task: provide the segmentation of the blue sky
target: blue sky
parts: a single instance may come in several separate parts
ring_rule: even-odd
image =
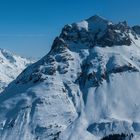
[[[93,15],[97,14],[104,17],[109,19],[115,22],[120,21],[127,20],[130,25],[140,24],[140,14],[139,10],[140,0],[0,0],[0,47],[10,50],[23,56],[32,57],[41,57],[46,54],[49,50],[54,39],[60,33],[61,29],[65,24],[70,23],[76,22],[89,17]]]

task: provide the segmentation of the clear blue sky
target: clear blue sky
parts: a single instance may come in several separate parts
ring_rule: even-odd
[[[10,50],[24,56],[30,57],[40,57],[44,55],[48,52],[55,37],[60,33],[61,29],[65,24],[70,23],[76,22],[89,17],[93,15],[97,14],[104,17],[109,19],[115,22],[118,21],[127,20],[130,25],[136,24],[140,24],[140,0],[0,0],[0,47]]]

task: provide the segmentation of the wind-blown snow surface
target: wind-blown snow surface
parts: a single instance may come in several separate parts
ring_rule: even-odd
[[[3,49],[0,49],[0,92],[2,92],[9,83],[15,79],[16,79],[17,76],[28,66],[32,63],[32,61],[27,59],[11,53],[11,52],[8,51]]]
[[[119,134],[123,133],[136,140],[139,140],[140,130],[140,71],[140,39],[138,34],[124,22],[114,24],[98,16],[94,16],[79,23],[75,23],[64,27],[60,36],[56,38],[49,53],[39,61],[27,68],[16,80],[12,82],[0,96],[0,132],[1,140],[58,140],[99,140],[111,134]]]

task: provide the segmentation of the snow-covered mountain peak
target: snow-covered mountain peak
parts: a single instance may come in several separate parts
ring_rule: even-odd
[[[101,30],[105,30],[106,29],[108,25],[112,24],[112,22],[100,16],[96,15],[94,16],[93,16],[85,20],[87,21],[89,26],[89,30],[91,30],[95,31],[96,27],[97,28]]]
[[[2,58],[3,56],[3,59],[7,60],[12,63],[15,63],[16,61],[15,57],[14,59],[14,54],[11,53],[11,52],[4,49],[0,49],[1,57]]]
[[[88,21],[99,22],[109,22],[109,20],[108,20],[103,17],[99,15],[95,15],[90,17],[86,20]]]
[[[107,26],[113,23],[99,16],[95,15],[96,16],[93,16],[87,19],[81,21],[81,22],[70,24],[72,25],[66,25],[62,31],[63,32],[67,34],[68,33],[67,31],[71,32],[67,35],[70,35],[75,32],[81,32],[79,33],[86,32],[91,32],[95,34],[100,30],[103,32],[105,29],[106,31]]]
[[[124,22],[120,22],[116,24],[110,23],[103,20],[99,17],[93,17],[89,20],[92,24],[96,21],[104,21],[100,23],[107,23],[106,28],[99,28],[102,30],[97,30],[97,25],[89,31],[89,25],[88,20],[84,20],[81,22],[67,25],[62,29],[62,33],[55,40],[49,53],[40,60],[27,68],[18,76],[16,80],[12,82],[0,96],[0,113],[0,135],[2,140],[21,140],[85,140],[100,140],[105,136],[116,134],[122,137],[131,139],[133,137],[137,140],[140,138],[140,95],[139,97],[140,89],[139,85],[140,81],[140,39],[136,32]]]
[[[83,30],[81,29],[94,32],[97,32],[99,30],[105,30],[106,29],[108,25],[112,24],[112,22],[108,21],[108,20],[97,15],[93,16],[87,19],[77,23],[72,24],[76,26],[78,26],[76,27],[80,30]]]
[[[136,34],[138,34],[132,28],[128,26],[126,21],[115,24],[111,22],[110,21],[98,16],[94,16],[90,18],[77,23],[74,23],[70,25],[66,25],[63,29],[61,34],[60,37],[66,41],[80,42],[90,46],[91,47],[93,47],[97,45],[100,46],[104,47],[107,46],[122,45],[130,45],[133,43],[131,35],[136,38]]]

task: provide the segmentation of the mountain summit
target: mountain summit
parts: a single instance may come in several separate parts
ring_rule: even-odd
[[[138,32],[138,28],[128,26],[126,22],[120,22],[116,24],[98,16],[94,16],[78,23],[67,25],[62,29],[60,36],[56,38],[49,53],[36,63],[30,66],[19,75],[16,80],[11,83],[0,96],[0,132],[1,140],[82,140],[109,140],[114,137],[120,139],[139,140],[140,138],[140,86],[140,38]]]

